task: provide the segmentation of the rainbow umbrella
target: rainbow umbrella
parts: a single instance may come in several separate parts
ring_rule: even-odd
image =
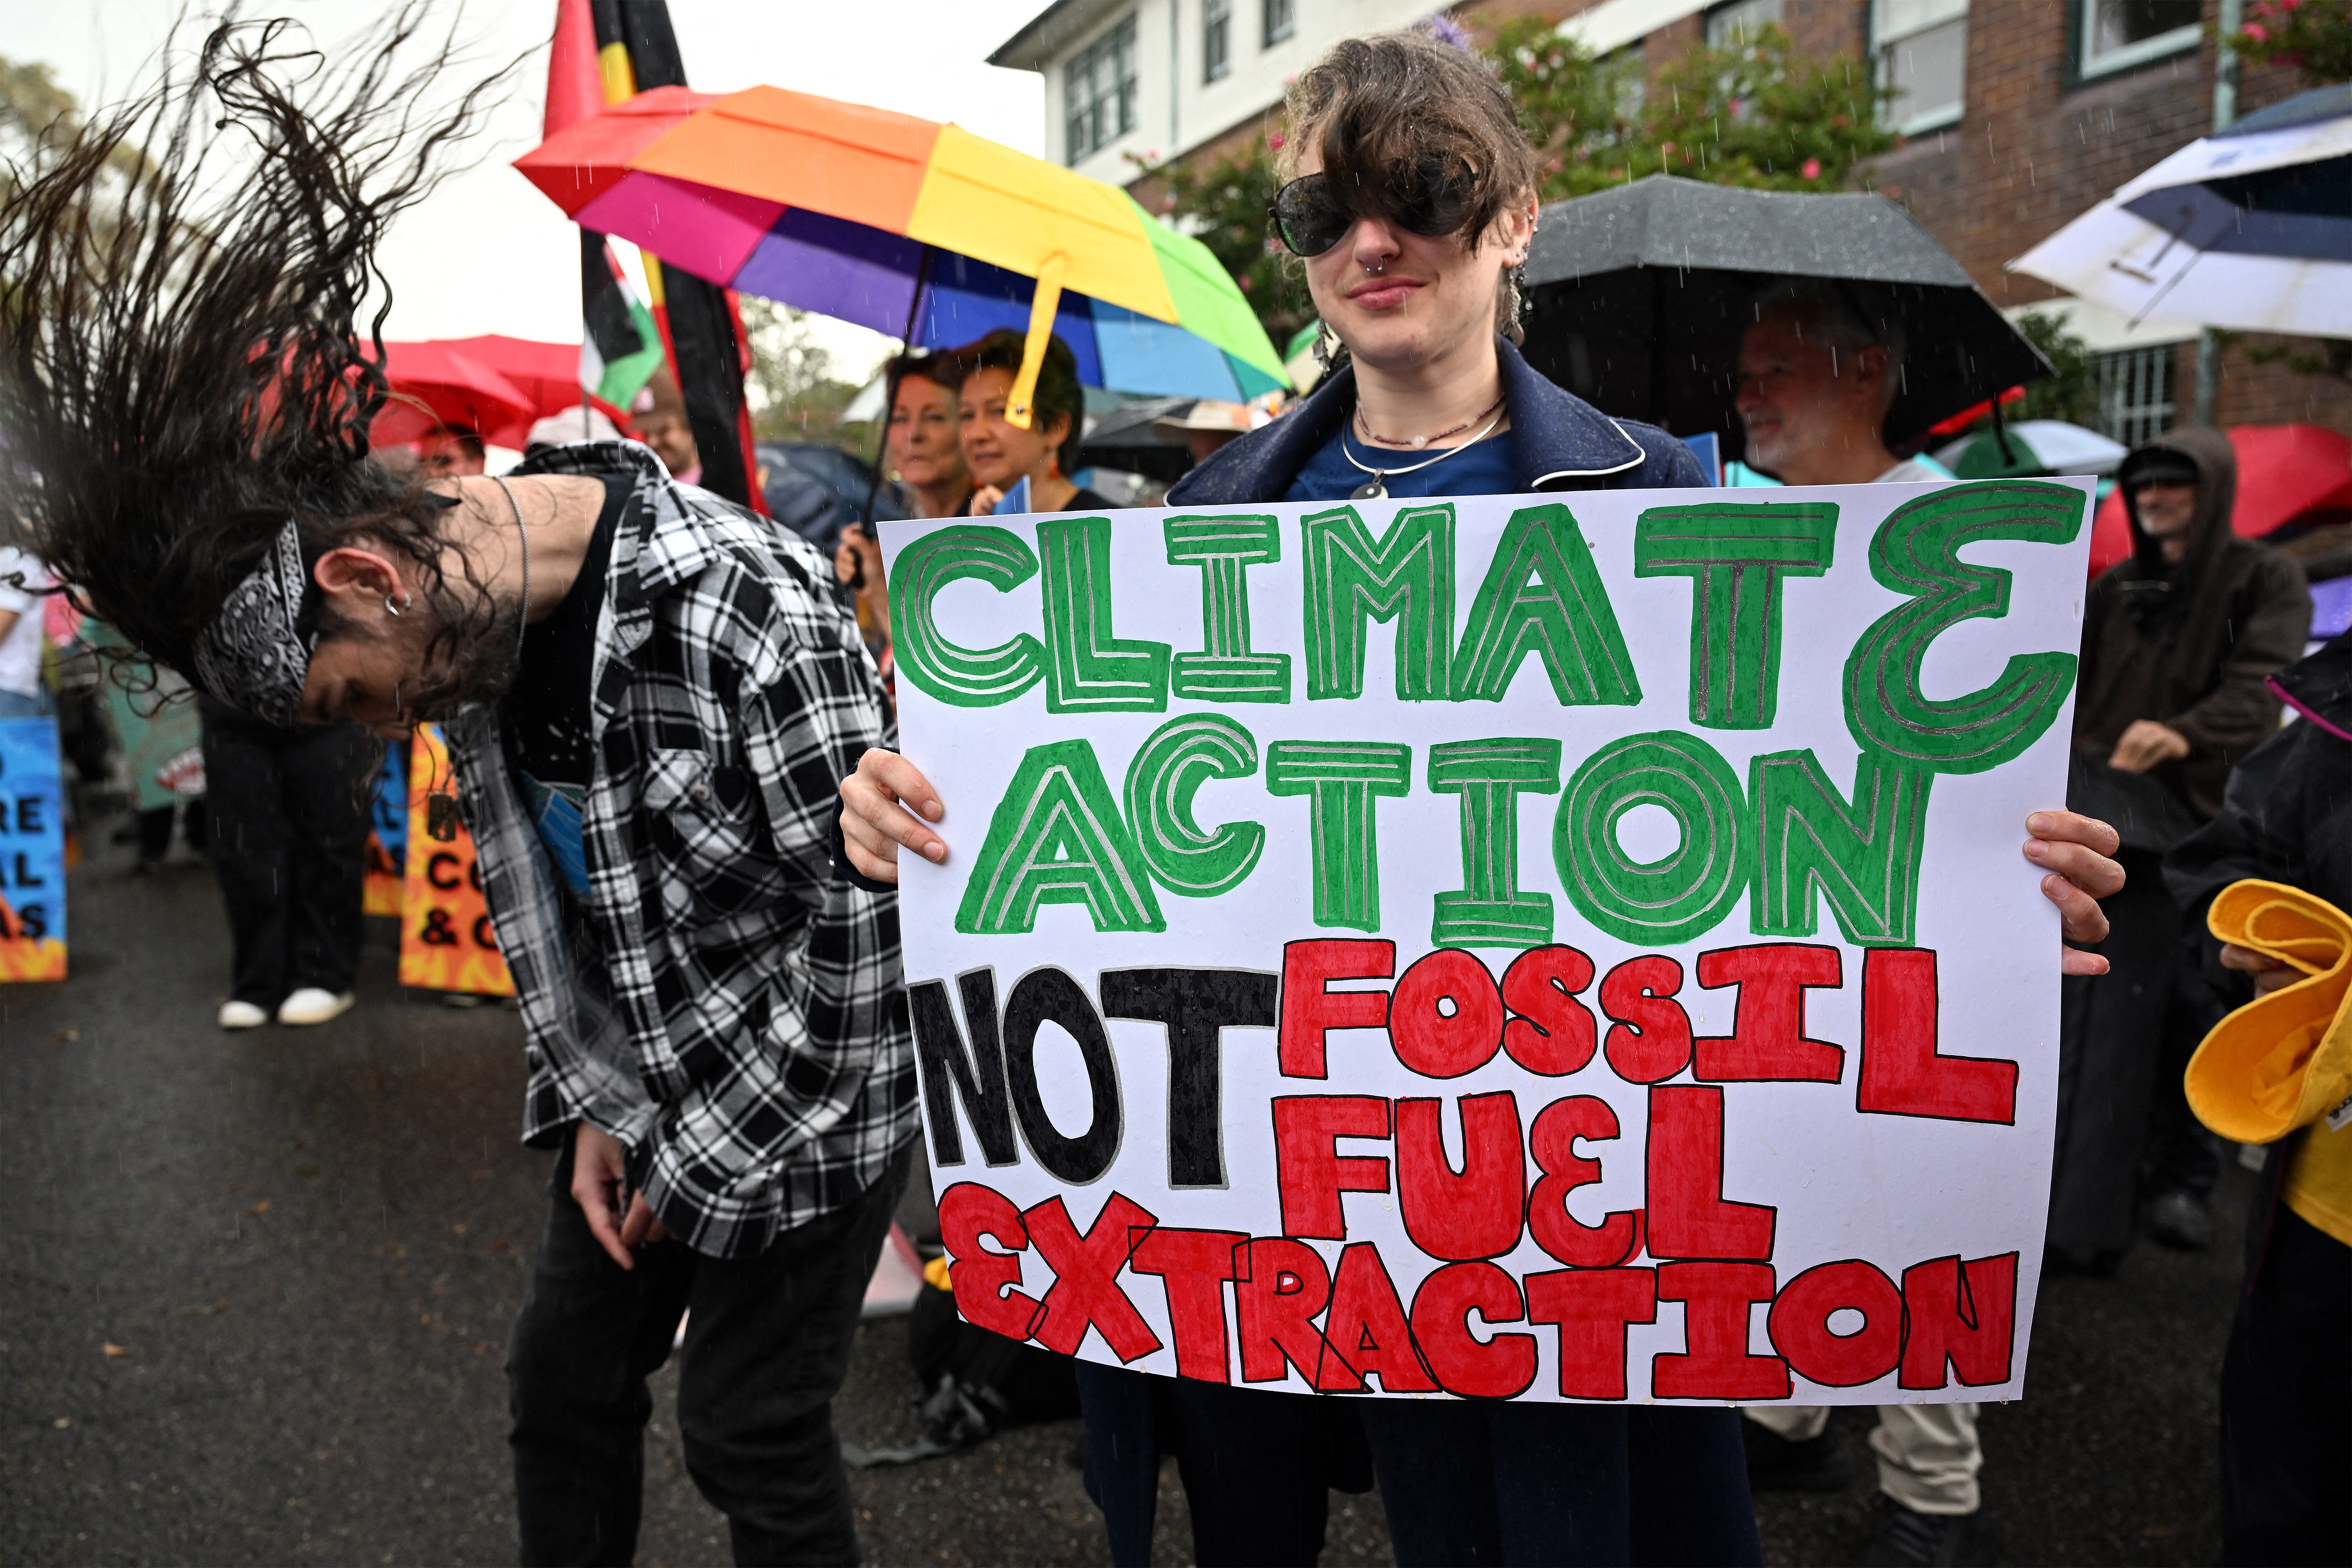
[[[719,97],[670,87],[646,91],[564,128],[515,165],[582,226],[627,238],[669,264],[728,287],[866,326],[924,348],[962,343],[997,327],[1026,328],[1029,351],[1009,411],[1022,424],[1049,330],[1070,344],[1085,383],[1137,394],[1243,399],[1288,384],[1282,363],[1234,280],[1205,246],[1151,219],[1121,190],[940,122],[766,86]]]

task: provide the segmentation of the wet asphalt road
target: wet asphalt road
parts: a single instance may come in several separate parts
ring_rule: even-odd
[[[133,879],[124,848],[106,847],[72,879],[73,978],[59,985],[0,987],[0,1184],[16,1220],[0,1252],[0,1563],[496,1563],[515,1554],[499,1363],[543,1211],[548,1158],[516,1144],[521,1083],[519,1022],[503,1009],[448,1010],[395,986],[387,922],[374,922],[356,1011],[324,1027],[222,1035],[211,1019],[227,975],[226,936],[209,874],[194,864]],[[2190,1257],[2138,1247],[2115,1280],[2045,1280],[2025,1402],[1986,1413],[1988,1506],[2011,1563],[2208,1563],[2217,1557],[2214,1384],[2238,1271],[2234,1224],[2213,1252]],[[1075,1422],[1014,1432],[961,1458],[856,1478],[868,1561],[878,1563],[1100,1563],[1103,1538],[1076,1468]],[[724,1563],[725,1529],[683,1473],[664,1373],[649,1448],[643,1563]],[[877,1447],[912,1439],[904,1326],[886,1321],[864,1331],[835,1419],[845,1436]],[[1777,1563],[1850,1562],[1874,1528],[1876,1502],[1861,1486],[1842,1497],[1759,1499],[1768,1558]],[[1326,1564],[1390,1562],[1378,1500],[1337,1497]],[[1172,1475],[1164,1480],[1158,1562],[1185,1563],[1190,1545]],[[2233,1222],[2246,1178],[2233,1169],[2221,1207]],[[1845,1411],[1836,1426],[1859,1446],[1869,1416]]]

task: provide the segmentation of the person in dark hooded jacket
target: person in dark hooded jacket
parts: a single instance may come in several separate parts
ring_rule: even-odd
[[[2269,1147],[2247,1228],[2247,1268],[2224,1356],[2220,1394],[2220,1454],[2223,1564],[2352,1563],[2352,1186],[2346,1182],[2339,1124],[2325,1111],[2322,1119]],[[2222,813],[2164,858],[2164,872],[2209,974],[2252,975],[2255,994],[2266,994],[2302,977],[2270,956],[2219,942],[2205,928],[2206,910],[2221,890],[2244,878],[2284,884],[2352,910],[2352,634],[2278,672],[2270,686],[2299,716],[2252,753],[2230,779]]]
[[[2303,653],[2312,610],[2302,568],[2283,552],[2238,537],[2230,527],[2236,486],[2235,456],[2221,431],[2194,427],[2167,434],[2127,456],[2118,472],[2135,552],[2095,581],[2086,602],[2069,805],[2118,828],[2128,880],[2105,905],[2112,931],[2098,949],[2115,966],[2102,984],[2067,980],[2063,1011],[2058,1131],[2048,1243],[2053,1258],[2105,1271],[2130,1244],[2144,1156],[2155,1156],[2151,1229],[2168,1245],[2200,1247],[2210,1237],[2205,1205],[2219,1168],[2210,1139],[2189,1114],[2178,1086],[2189,1052],[2223,1009],[2193,963],[2183,962],[2180,912],[2157,872],[2162,855],[2219,813],[2231,767],[2277,729],[2281,709],[2265,679]]]

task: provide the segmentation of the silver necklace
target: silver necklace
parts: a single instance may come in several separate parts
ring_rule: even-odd
[[[1389,476],[1412,473],[1444,460],[1484,440],[1500,423],[1508,410],[1498,409],[1485,428],[1468,441],[1442,452],[1437,456],[1403,468],[1380,468],[1360,461],[1349,448],[1348,429],[1343,426],[1341,451],[1348,462],[1371,478],[1350,493],[1350,500],[1385,499],[1388,495],[1384,481]]]
[[[530,564],[527,528],[518,501],[505,478],[501,476],[492,476],[507,498],[515,515],[520,546],[520,590],[521,616],[518,631],[517,662],[519,667],[526,638],[529,621]]]

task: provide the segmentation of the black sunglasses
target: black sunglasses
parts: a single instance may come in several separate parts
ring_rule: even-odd
[[[1340,242],[1361,216],[1378,216],[1418,236],[1433,237],[1457,233],[1468,219],[1471,183],[1466,174],[1444,159],[1432,156],[1392,171],[1375,193],[1354,185],[1336,186],[1320,173],[1297,178],[1278,190],[1269,213],[1277,236],[1288,249],[1305,258],[1321,255]]]

